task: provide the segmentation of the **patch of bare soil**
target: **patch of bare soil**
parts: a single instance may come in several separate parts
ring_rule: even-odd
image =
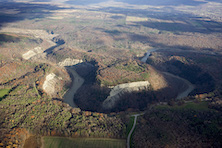
[[[26,140],[23,148],[40,148],[41,146],[41,138],[36,136],[31,136],[27,139]]]

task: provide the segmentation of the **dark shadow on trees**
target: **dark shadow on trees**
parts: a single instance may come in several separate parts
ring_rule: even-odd
[[[84,6],[94,4],[98,4],[99,3],[109,1],[107,0],[70,0],[65,2],[66,4],[75,5],[83,5]]]
[[[222,0],[205,0],[208,2],[213,2],[222,3]]]
[[[191,0],[160,0],[159,1],[153,0],[138,0],[140,1],[136,0],[113,0],[116,2],[122,2],[127,4],[138,5],[143,5],[160,6],[175,6],[182,5],[197,6],[201,4],[203,4],[207,3],[207,2]],[[70,0],[66,2],[65,3],[73,5],[84,5],[84,6],[93,4],[97,4],[103,2],[108,2],[108,0],[80,0],[82,1],[76,0]]]
[[[204,110],[200,110],[197,108],[186,108],[182,106],[178,108],[171,107],[161,108],[152,108],[152,110],[148,110],[143,116],[143,121],[138,121],[137,128],[134,133],[135,137],[142,137],[147,140],[142,141],[135,138],[136,147],[144,147],[148,145],[158,147],[163,147],[167,144],[172,143],[171,147],[179,147],[175,145],[182,145],[185,147],[221,147],[222,143],[221,132],[222,132],[217,125],[220,124],[218,120],[221,116],[221,112],[215,111],[208,109]],[[195,142],[188,143],[183,143],[183,140],[176,142],[177,137],[191,141],[191,138]],[[195,105],[198,106],[198,103]],[[148,131],[150,132],[143,132]]]
[[[153,89],[147,90],[143,90],[139,92],[124,93],[116,104],[116,105],[113,109],[105,110],[102,108],[102,104],[104,100],[108,97],[111,89],[106,87],[102,87],[95,83],[93,85],[87,84],[83,85],[75,96],[75,100],[76,104],[78,102],[79,107],[83,110],[86,110],[100,112],[107,112],[105,113],[113,112],[117,112],[124,111],[130,108],[137,110],[137,109],[141,110],[145,110],[150,104],[162,101],[166,101],[166,102],[173,98],[177,98],[177,90],[173,90],[178,88],[173,88],[170,86],[167,87],[156,91],[151,90]],[[182,87],[177,89],[181,92]]]
[[[160,6],[175,6],[182,5],[197,6],[201,4],[204,4],[208,2],[197,1],[193,0],[178,0],[180,1],[176,0],[158,0],[160,1],[152,0],[138,0],[140,1],[136,0],[114,0],[118,2],[123,2],[128,4],[139,5],[145,5]]]
[[[122,14],[127,16],[144,17],[148,18],[148,21],[140,22],[129,22],[131,26],[138,27],[142,26],[160,30],[161,31],[168,31],[177,33],[178,32],[195,32],[207,34],[214,32],[216,33],[221,32],[222,32],[222,23],[214,20],[209,21],[209,17],[203,17],[197,16],[193,14],[189,14],[185,12],[181,12],[177,11],[172,8],[164,8],[160,11],[154,10],[156,9],[143,10],[139,9],[121,8],[112,7],[108,7],[106,8],[102,8],[96,9],[96,10],[115,14]],[[163,22],[158,22],[153,20],[158,19],[163,20]],[[126,27],[129,25],[127,24],[122,27]],[[165,22],[165,20],[169,21],[171,22]],[[177,21],[179,22],[174,22]]]
[[[186,24],[178,23],[154,22],[136,22],[134,26],[138,26],[138,27],[142,25],[143,26],[150,28],[157,29],[161,31],[179,32],[192,32],[204,33],[206,34],[215,32],[218,33],[222,32],[222,23],[214,21],[210,21],[198,20],[193,19],[194,22],[196,22],[202,26],[203,27],[198,27],[193,25],[189,23],[184,21],[185,23]]]
[[[32,2],[51,2],[53,0],[35,0]]]
[[[121,38],[121,39],[117,37],[122,35],[124,34],[128,36],[127,40],[135,42],[138,41],[142,43],[145,43],[149,41],[150,40],[150,36],[149,38],[148,36],[139,34],[131,33],[122,32],[121,30],[108,30],[101,28],[96,28],[96,30],[98,30],[102,32],[104,32],[110,35],[111,36],[113,36],[113,39],[117,41],[122,40],[126,40],[126,38]],[[115,38],[116,36],[117,38]]]
[[[73,67],[80,76],[85,79],[83,86],[80,88],[79,89],[75,95],[74,100],[75,103],[83,110],[94,111],[101,112],[101,105],[105,98],[109,95],[109,91],[110,89],[106,87],[102,87],[97,83],[96,79],[98,67],[96,61],[91,61],[91,63],[86,62],[78,64],[74,66]]]
[[[199,54],[207,54],[207,52],[214,52],[214,55],[220,55],[217,53],[217,49],[211,48],[206,48],[196,47],[196,48],[191,46],[181,45],[170,45],[163,43],[155,42],[155,40],[149,39],[151,40],[147,40],[147,43],[154,48],[164,49],[164,50],[168,49],[171,50],[176,49],[180,49],[186,51],[197,51],[197,49],[201,51],[205,51],[203,52],[199,52]],[[221,51],[219,50],[218,50],[219,52]]]
[[[161,71],[166,71],[173,74],[183,78],[187,80],[196,86],[196,89],[192,92],[197,94],[202,93],[207,93],[213,91],[216,87],[216,83],[213,77],[206,71],[202,70],[198,65],[192,64],[186,64],[178,60],[172,60],[166,61],[156,64],[151,60],[153,59],[148,59],[147,63],[154,66],[155,67]],[[198,57],[201,55],[207,55],[202,53],[192,53],[193,55],[193,57]],[[175,55],[178,56],[187,57],[183,52],[180,53]],[[168,53],[174,55],[172,49],[172,52],[168,51],[165,51]],[[214,55],[209,55],[207,56],[216,56]],[[164,70],[163,68],[164,66]]]
[[[114,14],[122,14],[127,16],[144,17],[160,19],[167,20],[172,20],[172,19],[176,20],[180,20],[185,16],[190,18],[197,17],[192,14],[187,14],[177,11],[172,8],[162,8],[161,11],[157,11],[159,10],[155,8],[146,9],[148,10],[140,9],[133,9],[127,8],[109,7],[105,7],[107,8],[90,9],[87,10],[96,11],[106,12]],[[110,17],[114,19],[116,18],[114,17]],[[199,16],[198,18],[200,18]]]
[[[1,13],[0,16],[0,28],[4,26],[5,24],[14,22],[21,21],[27,19],[31,20],[33,19],[40,18],[44,18],[49,16],[53,13],[49,12],[49,10],[53,10],[64,9],[59,7],[58,7],[54,5],[44,4],[33,4],[14,2],[0,2],[0,9],[5,10],[15,9],[19,12],[16,14],[11,14]]]

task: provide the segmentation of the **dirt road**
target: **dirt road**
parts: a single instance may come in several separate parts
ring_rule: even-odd
[[[131,128],[129,135],[128,133],[127,142],[127,148],[130,148],[130,138],[134,130],[136,125],[137,119],[138,116],[143,115],[146,113],[144,112],[140,114],[131,115],[135,117],[134,119],[134,123],[132,129]]]
[[[130,148],[130,138],[135,128],[137,120],[137,117],[141,114],[132,115],[136,118],[134,118],[134,123],[132,129],[131,129],[129,134],[127,138],[127,148]]]

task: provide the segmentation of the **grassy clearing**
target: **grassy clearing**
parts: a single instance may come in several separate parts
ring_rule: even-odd
[[[134,130],[133,130],[132,134],[130,138],[130,147],[135,147],[134,141],[133,140],[133,136],[135,131],[137,127],[137,125],[136,125]],[[134,116],[134,118],[135,118],[135,117]],[[133,121],[134,123],[134,120]]]
[[[127,126],[126,133],[127,131],[127,138],[133,126],[135,118],[135,116],[131,116]],[[134,133],[136,129],[136,127],[135,125],[135,129],[134,129],[130,138],[130,147],[134,147],[133,138]],[[135,114],[136,114],[136,113],[135,112]]]
[[[189,103],[185,103],[185,104],[180,106],[178,105],[172,106],[166,105],[162,105],[155,107],[158,109],[164,109],[166,108],[178,110],[179,109],[187,109],[200,110],[204,111],[205,110],[209,110],[208,106],[208,102],[201,102],[197,103],[191,102],[187,102]]]
[[[134,120],[135,117],[133,116],[131,116],[127,126],[126,132],[128,137],[128,135],[133,126]]]
[[[80,148],[125,148],[126,146],[126,141],[121,139],[116,139],[98,138],[74,138],[56,137],[43,137],[44,141],[44,148]]]
[[[135,63],[131,63],[133,62],[130,63],[120,64],[116,66],[117,69],[121,69],[122,70],[123,69],[127,71],[131,71],[137,73],[141,73],[145,71],[146,71],[146,65]]]
[[[0,101],[1,101],[3,97],[9,93],[10,89],[1,89],[0,92]]]

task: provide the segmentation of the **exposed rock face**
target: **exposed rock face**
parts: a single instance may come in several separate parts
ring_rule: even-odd
[[[36,55],[43,52],[44,51],[41,47],[37,47],[32,50],[30,50],[22,55],[23,59],[27,60]]]
[[[59,80],[55,77],[57,76],[53,73],[49,74],[46,76],[46,79],[43,84],[43,89],[47,94],[52,95],[56,92],[55,91],[56,82]]]
[[[37,39],[41,39],[42,41],[42,43],[38,46],[42,46],[41,47],[37,47],[33,49],[29,49],[27,52],[22,54],[23,59],[27,60],[29,59],[37,56],[45,58],[46,54],[47,53],[44,53],[45,50],[54,46],[57,45],[56,43],[52,41],[53,39],[54,38],[58,36],[58,34],[53,34],[46,32],[48,31],[42,30],[25,29],[17,28],[12,28],[4,27],[0,29],[0,32],[5,32],[19,34],[24,34]],[[61,41],[57,42],[59,43],[63,42]],[[39,60],[38,57],[37,59]]]
[[[148,89],[150,85],[149,81],[138,81],[140,82],[136,82],[121,84],[114,87],[113,88],[110,93],[110,97],[109,95],[106,100],[103,103],[103,108],[106,109],[110,109],[114,107],[117,101],[119,101],[121,96],[122,95],[127,92],[131,92],[143,90]]]
[[[84,61],[80,59],[76,59],[66,58],[63,62],[59,62],[58,65],[63,67],[64,66],[72,66],[83,62]]]

